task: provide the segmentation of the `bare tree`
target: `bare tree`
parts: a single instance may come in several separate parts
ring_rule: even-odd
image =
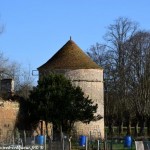
[[[145,31],[138,31],[129,41],[129,48],[128,46],[129,52],[129,56],[128,60],[130,61],[130,71],[128,75],[129,77],[130,75],[130,88],[132,96],[132,100],[134,104],[134,109],[136,110],[136,114],[140,124],[141,129],[140,130],[140,135],[142,135],[144,131],[144,127],[147,119],[149,120],[150,112],[149,108],[150,106],[150,64],[150,33]],[[148,130],[150,126],[150,125],[148,125]]]
[[[129,69],[128,56],[127,41],[134,36],[134,35],[138,30],[138,24],[132,21],[127,18],[121,18],[121,17],[116,20],[115,20],[114,24],[110,24],[108,27],[108,30],[105,36],[106,44],[97,44],[93,47],[90,49],[89,56],[91,56],[95,62],[97,62],[104,67],[105,92],[105,96],[106,94],[108,98],[107,101],[107,105],[110,101],[110,104],[108,108],[106,108],[107,113],[109,113],[111,117],[113,113],[108,111],[112,109],[112,106],[115,110],[113,115],[119,126],[119,134],[121,134],[124,118],[127,120],[126,123],[128,127],[128,132],[130,132],[130,125],[131,117],[130,112],[133,107],[134,106],[130,104],[130,93],[128,89],[128,87],[130,87],[128,76]],[[106,105],[106,100],[105,103]]]
[[[4,79],[9,78],[13,79],[15,81],[15,85],[14,89],[16,94],[25,98],[27,98],[29,94],[29,92],[32,88],[34,83],[34,79],[32,75],[31,76],[30,67],[28,72],[26,69],[22,68],[22,65],[15,61],[13,61],[13,62],[9,60],[9,59],[5,57],[3,53],[1,51],[0,56],[0,79]]]
[[[108,31],[105,36],[106,44],[101,44],[97,43],[89,48],[88,54],[93,60],[104,68],[105,92],[105,119],[111,133],[112,133],[112,127],[113,123],[117,123],[119,128],[119,135],[122,130],[123,123],[125,123],[127,127],[127,133],[130,133],[131,127],[130,129],[131,123],[135,125],[135,136],[138,132],[137,128],[139,123],[140,127],[139,135],[144,135],[144,129],[146,122],[148,129],[148,134],[150,135],[150,90],[150,32],[146,31],[142,31],[138,29],[138,24],[132,21],[127,18],[118,18],[114,23],[108,26]]]
[[[97,44],[91,46],[87,53],[93,60],[94,61],[99,65],[104,68],[104,91],[105,97],[104,95],[105,106],[104,104],[105,110],[105,123],[108,127],[109,128],[108,133],[110,135],[114,134],[113,133],[113,126],[115,115],[116,108],[111,106],[115,106],[116,101],[115,100],[114,96],[114,92],[112,92],[114,88],[113,87],[114,84],[111,83],[114,82],[114,75],[111,71],[113,70],[113,64],[112,55],[108,50],[106,45],[98,43],[95,43]]]
[[[3,53],[1,51],[0,53],[0,76],[2,79],[1,75],[2,76],[6,69],[6,66],[8,62],[8,58],[5,58]]]
[[[32,90],[34,83],[34,79],[32,75],[31,76],[31,71],[29,66],[29,70],[27,70],[23,69],[21,73],[21,75],[19,81],[20,83],[18,85],[18,90],[16,90],[16,93],[19,93],[17,94],[25,98],[26,99],[27,99],[29,95],[31,90]]]

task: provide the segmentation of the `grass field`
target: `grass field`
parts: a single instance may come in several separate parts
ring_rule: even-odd
[[[147,127],[145,127],[144,132],[145,130],[145,135],[143,136],[134,137],[134,129],[135,128],[131,127],[131,131],[132,143],[131,147],[127,148],[129,147],[124,147],[124,137],[126,136],[127,128],[125,127],[123,127],[123,131],[121,135],[118,135],[118,127],[113,127],[114,133],[113,138],[112,136],[108,136],[107,133],[108,133],[108,129],[109,128],[105,127],[105,134],[106,132],[105,141],[105,145],[104,142],[100,142],[99,145],[99,150],[104,150],[104,146],[107,150],[133,150],[137,149],[135,147],[135,140],[141,141],[148,140],[150,144],[150,137],[148,137],[146,133],[147,133]],[[95,141],[88,141],[88,150],[98,150],[98,143],[95,139]],[[85,150],[85,147],[83,147],[79,146],[79,141],[76,141],[72,142],[72,150]],[[140,129],[139,127],[138,129]]]
[[[117,142],[119,141],[113,141],[109,140],[105,142],[105,146],[104,146],[104,142],[99,143],[99,148],[100,150],[104,150],[104,147],[108,150],[135,150],[135,145],[133,141],[132,144],[130,148],[124,147],[124,143],[123,141]],[[98,143],[97,141],[93,141],[91,144],[89,141],[88,146],[88,150],[97,150],[98,148]],[[78,146],[80,145],[77,143],[73,143],[72,146],[72,150],[85,150],[85,147]]]

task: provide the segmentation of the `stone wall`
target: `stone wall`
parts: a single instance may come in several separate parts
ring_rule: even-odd
[[[80,86],[84,92],[85,96],[90,96],[88,97],[94,101],[94,102],[98,104],[97,114],[99,114],[103,117],[101,120],[94,122],[90,122],[90,124],[84,124],[80,122],[77,122],[75,125],[76,130],[79,135],[88,135],[104,138],[104,104],[103,79],[103,70],[101,69],[80,69],[76,70],[73,70],[68,72],[67,71],[65,75],[73,81],[73,84],[77,85],[75,86]]]
[[[0,80],[0,96],[4,98],[4,99],[8,99],[14,92],[14,80],[13,79],[9,79],[8,78]]]
[[[55,73],[58,73],[63,74],[72,81],[72,83],[76,86],[80,86],[82,89],[85,95],[86,96],[90,96],[88,97],[94,101],[94,102],[98,104],[97,114],[99,114],[103,117],[101,120],[94,122],[89,123],[91,124],[84,124],[80,122],[77,122],[75,125],[75,129],[78,135],[89,135],[104,138],[104,100],[103,75],[103,70],[101,69],[78,69],[74,70],[55,70]]]
[[[15,127],[15,125],[17,118],[19,110],[19,103],[15,102],[7,101],[0,100],[0,141],[5,140],[11,136],[13,131]]]

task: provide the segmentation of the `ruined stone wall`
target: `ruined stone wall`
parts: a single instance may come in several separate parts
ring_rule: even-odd
[[[15,102],[8,101],[4,101],[0,100],[0,141],[5,140],[11,136],[13,131],[15,127],[15,125],[17,118],[19,110],[19,103]]]

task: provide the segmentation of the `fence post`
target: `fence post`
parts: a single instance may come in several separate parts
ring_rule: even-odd
[[[104,140],[104,150],[106,150],[106,140]]]
[[[13,146],[15,143],[15,136],[13,132]]]
[[[52,140],[50,136],[49,143],[49,149],[52,150]]]
[[[71,150],[71,136],[69,139],[69,150]]]
[[[64,136],[62,136],[62,150],[64,150]]]
[[[86,135],[86,150],[88,150],[88,137]]]
[[[44,149],[46,150],[46,140],[47,142],[46,138],[46,134],[44,137]]]
[[[26,143],[26,133],[24,129],[23,133],[24,137],[24,143],[23,141],[25,147]]]
[[[113,141],[111,139],[111,150],[112,150],[112,148],[113,144],[112,146],[113,142],[112,144]]]
[[[98,143],[98,149],[96,150],[99,150],[99,139],[97,145]]]

